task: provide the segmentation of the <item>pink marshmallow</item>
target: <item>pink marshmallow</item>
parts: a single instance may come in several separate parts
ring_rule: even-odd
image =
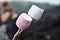
[[[32,18],[25,13],[22,13],[18,18],[16,22],[16,24],[18,28],[24,30],[28,28],[32,21]]]

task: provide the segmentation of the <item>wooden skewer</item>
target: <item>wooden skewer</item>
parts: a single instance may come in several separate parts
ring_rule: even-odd
[[[12,40],[17,40],[20,35],[21,34],[23,30],[19,29],[15,34]]]

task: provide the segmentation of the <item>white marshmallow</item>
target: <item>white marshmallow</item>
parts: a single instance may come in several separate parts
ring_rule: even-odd
[[[44,11],[44,10],[40,8],[35,5],[32,5],[32,6],[28,12],[28,15],[33,18],[33,19],[38,20],[40,19]]]

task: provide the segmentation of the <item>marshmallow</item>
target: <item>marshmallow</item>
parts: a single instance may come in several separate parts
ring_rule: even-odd
[[[33,18],[33,19],[38,20],[40,19],[44,11],[44,10],[40,8],[35,5],[32,5],[32,6],[28,12],[28,15]]]
[[[18,18],[16,22],[16,24],[18,28],[24,30],[28,28],[32,21],[32,18],[25,13],[22,13]]]

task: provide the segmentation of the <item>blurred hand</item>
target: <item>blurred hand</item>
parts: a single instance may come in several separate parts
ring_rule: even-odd
[[[18,16],[18,14],[14,13],[13,12],[12,19],[16,19]]]

